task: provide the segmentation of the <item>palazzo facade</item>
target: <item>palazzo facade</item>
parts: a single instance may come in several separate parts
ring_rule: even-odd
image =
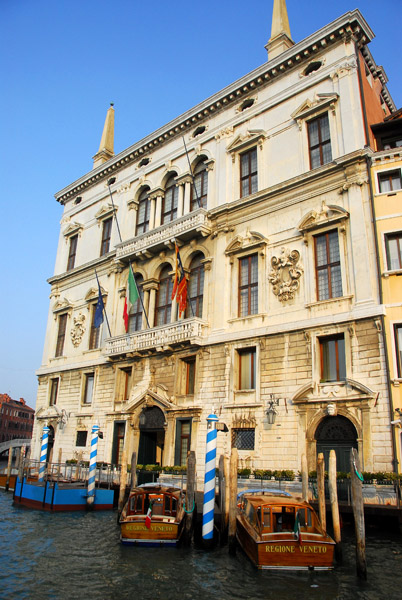
[[[369,127],[396,111],[386,86],[387,78],[367,48],[374,34],[358,10],[347,13],[295,45],[285,21],[274,18],[266,63],[115,156],[113,149],[114,107],[108,109],[102,140],[91,171],[55,195],[63,210],[55,273],[50,279],[51,297],[43,360],[37,373],[39,381],[33,451],[38,456],[43,425],[50,426],[53,461],[81,457],[88,460],[92,425],[99,424],[104,437],[98,442],[98,460],[118,464],[123,450],[138,452],[139,464],[183,465],[190,449],[196,452],[198,477],[203,477],[207,417],[212,411],[229,429],[218,434],[218,456],[238,447],[241,468],[300,470],[302,453],[307,453],[309,468],[315,469],[317,451],[337,450],[338,470],[347,470],[350,447],[358,448],[366,471],[391,471],[395,465],[383,325],[384,306],[380,296],[369,160],[376,140]],[[188,301],[186,312],[180,316],[176,300],[172,300],[176,242],[187,279]],[[130,262],[142,299],[132,307],[126,333],[123,315]],[[99,293],[97,276],[107,316],[100,328],[93,327]],[[286,3],[274,1],[275,9],[286,14]]]

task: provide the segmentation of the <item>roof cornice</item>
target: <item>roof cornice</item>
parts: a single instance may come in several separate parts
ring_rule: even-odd
[[[345,14],[293,46],[278,56],[257,68],[163,126],[104,163],[63,189],[55,195],[56,200],[62,204],[80,194],[87,189],[116,173],[130,164],[139,160],[144,156],[177,136],[182,135],[213,114],[223,109],[261,87],[266,85],[294,67],[308,61],[321,50],[346,38],[353,38],[360,46],[364,46],[375,36],[358,9]]]

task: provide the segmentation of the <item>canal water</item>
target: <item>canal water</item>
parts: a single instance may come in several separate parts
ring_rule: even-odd
[[[49,513],[12,506],[12,493],[0,492],[0,598],[6,600],[20,599],[39,600],[55,599],[60,600],[91,599],[108,600],[130,599],[149,600],[225,599],[326,600],[338,599],[393,600],[402,599],[402,535],[395,529],[381,529],[368,527],[366,540],[368,575],[368,582],[360,581],[355,575],[355,552],[352,527],[344,527],[343,565],[330,572],[281,573],[256,570],[239,549],[234,557],[229,555],[227,545],[207,552],[194,545],[189,548],[167,549],[125,547],[120,544],[116,512],[82,513]]]

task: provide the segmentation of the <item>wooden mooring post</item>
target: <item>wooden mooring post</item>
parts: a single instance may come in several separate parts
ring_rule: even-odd
[[[364,509],[360,463],[358,452],[355,448],[352,448],[350,455],[351,487],[352,506],[354,516],[356,540],[356,565],[357,575],[361,578],[367,580],[367,571],[365,551],[365,532]]]
[[[303,454],[301,459],[301,463],[302,485],[302,497],[304,501],[308,502],[309,498],[308,487],[308,471],[307,458],[305,454]]]
[[[9,487],[11,474],[13,457],[13,447],[10,447],[9,449],[8,460],[7,471],[7,475],[5,487],[5,490],[8,491]]]
[[[121,464],[120,479],[119,497],[118,504],[118,513],[120,514],[123,510],[127,484],[127,452],[124,447],[122,454]]]
[[[324,533],[326,533],[326,514],[325,491],[325,484],[324,461],[324,457],[323,453],[319,453],[317,459],[317,481],[318,499],[319,517],[321,522],[322,528]]]
[[[336,455],[335,450],[331,450],[329,457],[328,482],[332,519],[334,540],[336,544],[335,549],[335,555],[338,563],[342,563],[341,531],[340,526],[340,521],[338,500],[337,491],[336,466]]]
[[[228,494],[229,496],[228,481],[228,457],[221,455],[219,459],[218,480],[219,478],[219,506],[221,514],[220,525],[220,540],[221,544],[225,544],[227,537],[227,532],[229,515]]]
[[[133,452],[131,456],[131,476],[130,491],[131,491],[136,487],[137,483],[137,475],[136,471],[137,463],[137,456],[136,452]]]
[[[184,537],[184,544],[190,544],[194,524],[195,502],[196,469],[196,459],[194,451],[189,451],[187,458],[187,473],[186,492],[185,505],[186,515]]]
[[[237,490],[238,468],[238,452],[237,448],[233,448],[231,452],[229,471],[229,519],[228,536],[229,554],[236,554],[236,524],[237,502]]]

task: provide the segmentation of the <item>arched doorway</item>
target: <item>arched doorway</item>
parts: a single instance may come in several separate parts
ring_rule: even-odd
[[[146,407],[141,411],[139,422],[140,435],[138,453],[138,463],[143,465],[150,464],[158,464],[162,466],[165,432],[165,419],[164,414],[160,408],[154,406],[152,407]]]
[[[54,444],[55,433],[52,425],[48,425],[49,429],[48,436],[48,444],[47,451],[46,462],[49,462],[51,458]],[[52,460],[53,462],[53,457]]]
[[[350,472],[350,452],[351,448],[358,448],[357,441],[357,433],[355,428],[351,421],[345,417],[339,415],[337,416],[328,416],[321,421],[316,430],[315,436],[317,444],[317,453],[323,453],[325,462],[325,470],[328,470],[329,458],[330,449],[334,449],[336,453],[337,465],[337,471]]]

